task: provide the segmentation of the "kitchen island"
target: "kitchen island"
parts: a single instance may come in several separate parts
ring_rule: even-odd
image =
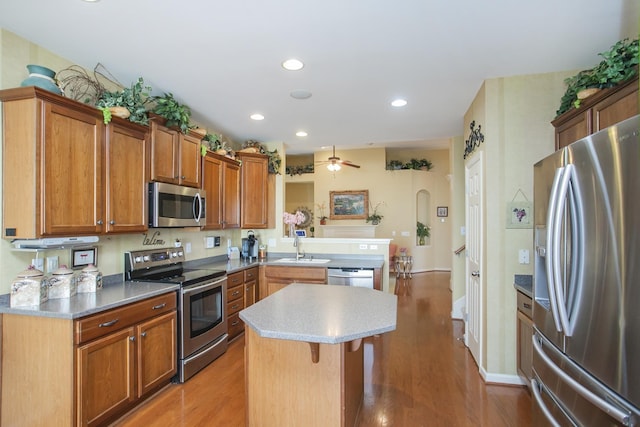
[[[240,317],[245,323],[245,350],[247,409],[247,426],[271,426],[294,425],[317,426],[354,426],[363,395],[363,338],[394,330],[396,326],[396,296],[370,289],[340,286],[326,286],[296,283],[288,286],[240,312]]]

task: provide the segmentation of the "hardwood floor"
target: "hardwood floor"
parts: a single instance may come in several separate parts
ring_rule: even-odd
[[[358,427],[471,426],[531,426],[531,398],[525,387],[486,385],[481,379],[476,364],[461,340],[463,333],[463,322],[450,320],[451,294],[449,290],[449,273],[416,273],[404,287],[399,283],[397,330],[365,341],[364,399],[358,422]],[[244,427],[244,402],[243,337],[231,343],[226,353],[186,383],[170,385],[133,412],[112,425],[117,426],[209,426]]]

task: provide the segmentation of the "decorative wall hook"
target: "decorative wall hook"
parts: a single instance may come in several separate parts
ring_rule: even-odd
[[[478,129],[475,129],[475,120],[470,123],[470,127],[471,131],[469,138],[465,141],[465,145],[464,160],[484,141],[484,136],[481,132],[481,125],[478,125]]]

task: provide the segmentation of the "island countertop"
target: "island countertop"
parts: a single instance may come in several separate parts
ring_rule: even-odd
[[[395,330],[397,314],[397,296],[379,291],[357,287],[294,283],[245,309],[240,312],[240,318],[261,337],[329,344],[337,344]]]

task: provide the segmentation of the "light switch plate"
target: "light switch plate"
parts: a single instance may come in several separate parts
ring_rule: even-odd
[[[46,258],[47,264],[47,272],[50,273],[56,270],[59,266],[59,257],[57,256],[51,256]]]
[[[44,272],[44,259],[41,258],[31,259],[31,264],[37,269],[43,272]]]
[[[519,252],[519,263],[522,264],[529,264],[529,250],[525,249],[520,249]]]

